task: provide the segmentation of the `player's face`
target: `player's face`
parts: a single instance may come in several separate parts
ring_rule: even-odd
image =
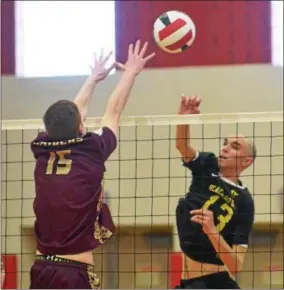
[[[219,164],[220,168],[226,168],[233,169],[238,172],[239,172],[243,170],[248,167],[251,161],[251,158],[249,152],[249,145],[245,137],[227,137],[229,138],[225,138],[223,145],[221,148],[219,158]]]

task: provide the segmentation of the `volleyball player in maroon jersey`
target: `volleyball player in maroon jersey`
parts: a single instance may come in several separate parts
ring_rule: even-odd
[[[125,65],[119,64],[117,65],[124,70],[123,75],[108,102],[105,113],[102,119],[101,128],[97,131],[84,134],[83,122],[87,115],[89,100],[96,84],[107,76],[113,66],[109,69],[105,69],[107,58],[100,57],[93,69],[92,73],[73,102],[64,100],[56,102],[48,108],[43,118],[46,132],[38,135],[36,139],[31,143],[31,148],[36,160],[34,175],[36,192],[34,203],[34,211],[36,219],[34,226],[37,244],[36,258],[31,270],[31,289],[88,289],[100,287],[100,282],[93,270],[94,261],[92,251],[111,237],[115,229],[109,209],[103,201],[103,194],[101,184],[105,169],[105,162],[116,148],[119,120],[137,76],[154,54],[145,57],[147,46],[146,42],[141,49],[139,40],[135,45],[129,45],[128,59]]]

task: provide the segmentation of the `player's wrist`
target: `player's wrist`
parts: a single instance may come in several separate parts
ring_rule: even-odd
[[[137,72],[137,69],[129,67],[130,68],[126,68],[124,72],[124,76],[125,75],[132,77],[136,77],[137,76],[139,72]]]
[[[95,86],[101,81],[99,80],[98,76],[94,75],[92,75],[88,77],[87,81],[90,85]]]
[[[219,235],[219,233],[216,227],[213,227],[208,230],[210,231],[207,231],[207,235],[210,236],[215,237]]]
[[[123,78],[127,83],[132,82],[130,83],[134,82],[137,76],[137,73],[134,71],[130,69],[126,69],[125,71],[124,69],[124,72],[122,76],[122,80]]]

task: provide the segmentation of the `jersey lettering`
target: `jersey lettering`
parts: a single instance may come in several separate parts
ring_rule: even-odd
[[[220,207],[226,214],[224,215],[220,214],[217,218],[219,222],[216,226],[218,232],[222,232],[222,231],[225,227],[227,223],[229,223],[234,214],[234,210],[226,203],[223,203]],[[219,200],[220,196],[214,195],[213,195],[205,202],[202,208],[204,209],[208,209]]]
[[[71,154],[71,150],[64,150],[62,151],[50,152],[50,156],[48,162],[47,161],[46,175],[50,175],[54,173],[55,170],[55,172],[56,175],[66,175],[70,172],[72,163],[72,161],[71,159],[67,159],[66,156]],[[56,168],[54,171],[54,165]]]

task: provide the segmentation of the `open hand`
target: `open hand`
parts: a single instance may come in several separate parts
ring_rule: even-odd
[[[190,214],[193,214],[193,217],[191,217],[191,220],[201,225],[202,227],[203,232],[206,234],[213,234],[217,232],[216,225],[215,227],[213,212],[209,210],[205,209],[197,209],[199,210],[194,210],[190,211]]]
[[[115,63],[114,63],[107,68],[105,67],[107,62],[111,56],[112,54],[112,52],[105,56],[104,55],[103,49],[102,49],[99,58],[95,52],[94,55],[94,64],[91,66],[90,66],[93,79],[95,82],[99,82],[105,79],[110,72],[115,66]]]
[[[125,64],[117,63],[116,64],[117,67],[125,71],[130,71],[138,75],[142,70],[148,61],[152,59],[155,55],[155,53],[153,53],[145,57],[144,57],[146,53],[148,45],[147,41],[144,44],[141,50],[140,48],[141,44],[141,40],[138,40],[135,45],[131,44],[129,45],[128,54],[128,59],[126,63]]]
[[[181,115],[190,114],[199,114],[200,112],[201,97],[192,96],[188,96],[182,95],[180,102],[179,114]]]

